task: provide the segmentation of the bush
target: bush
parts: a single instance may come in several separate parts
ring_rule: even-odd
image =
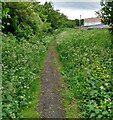
[[[20,112],[26,107],[30,104],[33,97],[32,95],[34,91],[35,88],[34,87],[37,82],[35,81],[38,81],[38,83],[36,87],[39,87],[39,73],[41,68],[41,64],[43,60],[45,53],[49,44],[53,37],[51,36],[45,37],[47,38],[40,39],[36,36],[33,37],[31,41],[21,40],[19,43],[18,40],[12,35],[4,35],[3,38],[3,49],[2,53],[3,63],[3,72],[2,76],[3,80],[2,82],[3,88],[2,99],[3,97],[2,106],[2,113],[3,119],[8,118],[19,118],[20,116]]]

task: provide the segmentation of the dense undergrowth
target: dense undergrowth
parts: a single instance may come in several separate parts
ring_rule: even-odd
[[[90,30],[86,30],[80,29],[82,30],[67,29],[67,30],[61,33],[57,38],[57,48],[60,58],[61,61],[63,65],[61,72],[64,77],[67,87],[67,89],[64,94],[64,100],[68,100],[65,106],[68,108],[70,104],[74,97],[75,98],[77,99],[79,107],[82,112],[82,117],[85,118],[102,118],[100,119],[107,118],[112,118],[113,116],[112,110],[113,106],[112,101],[113,100],[111,74],[111,37],[108,30],[103,29],[103,30],[98,29]],[[64,108],[66,109],[66,114],[69,113],[69,109]],[[74,110],[73,113],[74,115]]]
[[[42,65],[46,51],[49,45],[49,44],[53,38],[54,34],[58,32],[59,31],[53,31],[58,28],[59,28],[65,24],[61,21],[67,20],[66,16],[61,15],[58,11],[54,10],[53,5],[51,2],[47,3],[47,2],[43,5],[39,4],[39,3],[35,1],[33,2],[2,2],[2,36],[3,34],[2,43],[3,48],[2,51],[2,66],[3,70],[2,75],[2,109],[2,115],[3,119],[10,118],[31,117],[39,117],[39,115],[37,111],[36,113],[36,108],[38,100],[38,96],[40,92],[40,80],[39,76]],[[56,24],[53,23],[55,22]],[[50,34],[52,33],[53,35]]]
[[[79,21],[78,19],[72,20],[68,20],[67,16],[57,10],[54,10],[54,6],[51,2],[47,2],[43,5],[36,1],[32,2],[2,2],[2,39],[2,66],[3,70],[2,75],[2,115],[3,119],[10,118],[18,118],[27,116],[29,119],[29,116],[33,117],[39,117],[38,113],[36,112],[34,107],[36,106],[38,99],[34,98],[37,98],[40,92],[40,80],[39,76],[44,57],[48,47],[55,34],[57,34],[62,30],[68,27],[75,28],[75,26],[79,26],[79,23],[83,24],[84,20]],[[80,107],[83,112],[83,117],[98,118],[106,118],[112,116],[111,109],[111,97],[113,97],[111,93],[111,80],[110,76],[111,72],[111,53],[110,45],[111,43],[109,34],[107,30],[93,30],[89,31],[85,30],[76,30],[70,29],[62,33],[58,39],[57,48],[60,55],[60,58],[63,64],[63,68],[62,73],[65,77],[68,89],[67,97],[66,98],[69,102],[73,100],[72,98],[77,97]],[[70,114],[74,114],[74,109],[73,112]]]
[[[3,44],[2,52],[2,56],[3,64],[2,62],[3,68],[2,85],[3,89],[2,98],[3,99],[2,104],[2,116],[4,119],[7,118],[19,118],[22,111],[23,110],[30,105],[35,96],[32,95],[36,95],[33,93],[37,91],[37,96],[40,89],[39,73],[41,69],[42,61],[43,63],[44,56],[49,44],[53,38],[53,36],[47,36],[40,39],[36,36],[30,40],[29,41],[23,40],[22,39],[20,43],[13,35],[9,34],[11,35],[3,35],[2,46]]]

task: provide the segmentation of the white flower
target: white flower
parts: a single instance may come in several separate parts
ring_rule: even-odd
[[[102,87],[101,85],[100,89],[104,89],[103,85]]]

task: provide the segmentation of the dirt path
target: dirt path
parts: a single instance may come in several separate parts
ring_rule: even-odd
[[[62,102],[62,98],[60,94],[60,77],[59,73],[54,64],[54,61],[56,57],[54,49],[55,49],[55,42],[52,42],[52,43],[49,48],[48,51],[47,56],[45,61],[44,66],[42,73],[41,80],[42,93],[39,103],[39,111],[41,115],[41,118],[64,118],[65,116],[65,115]]]

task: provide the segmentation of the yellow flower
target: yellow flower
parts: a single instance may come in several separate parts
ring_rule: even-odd
[[[100,108],[103,108],[103,106],[100,106]]]
[[[98,109],[98,106],[96,106],[96,109]]]
[[[106,100],[104,103],[106,104]]]
[[[110,108],[110,106],[107,107]]]

